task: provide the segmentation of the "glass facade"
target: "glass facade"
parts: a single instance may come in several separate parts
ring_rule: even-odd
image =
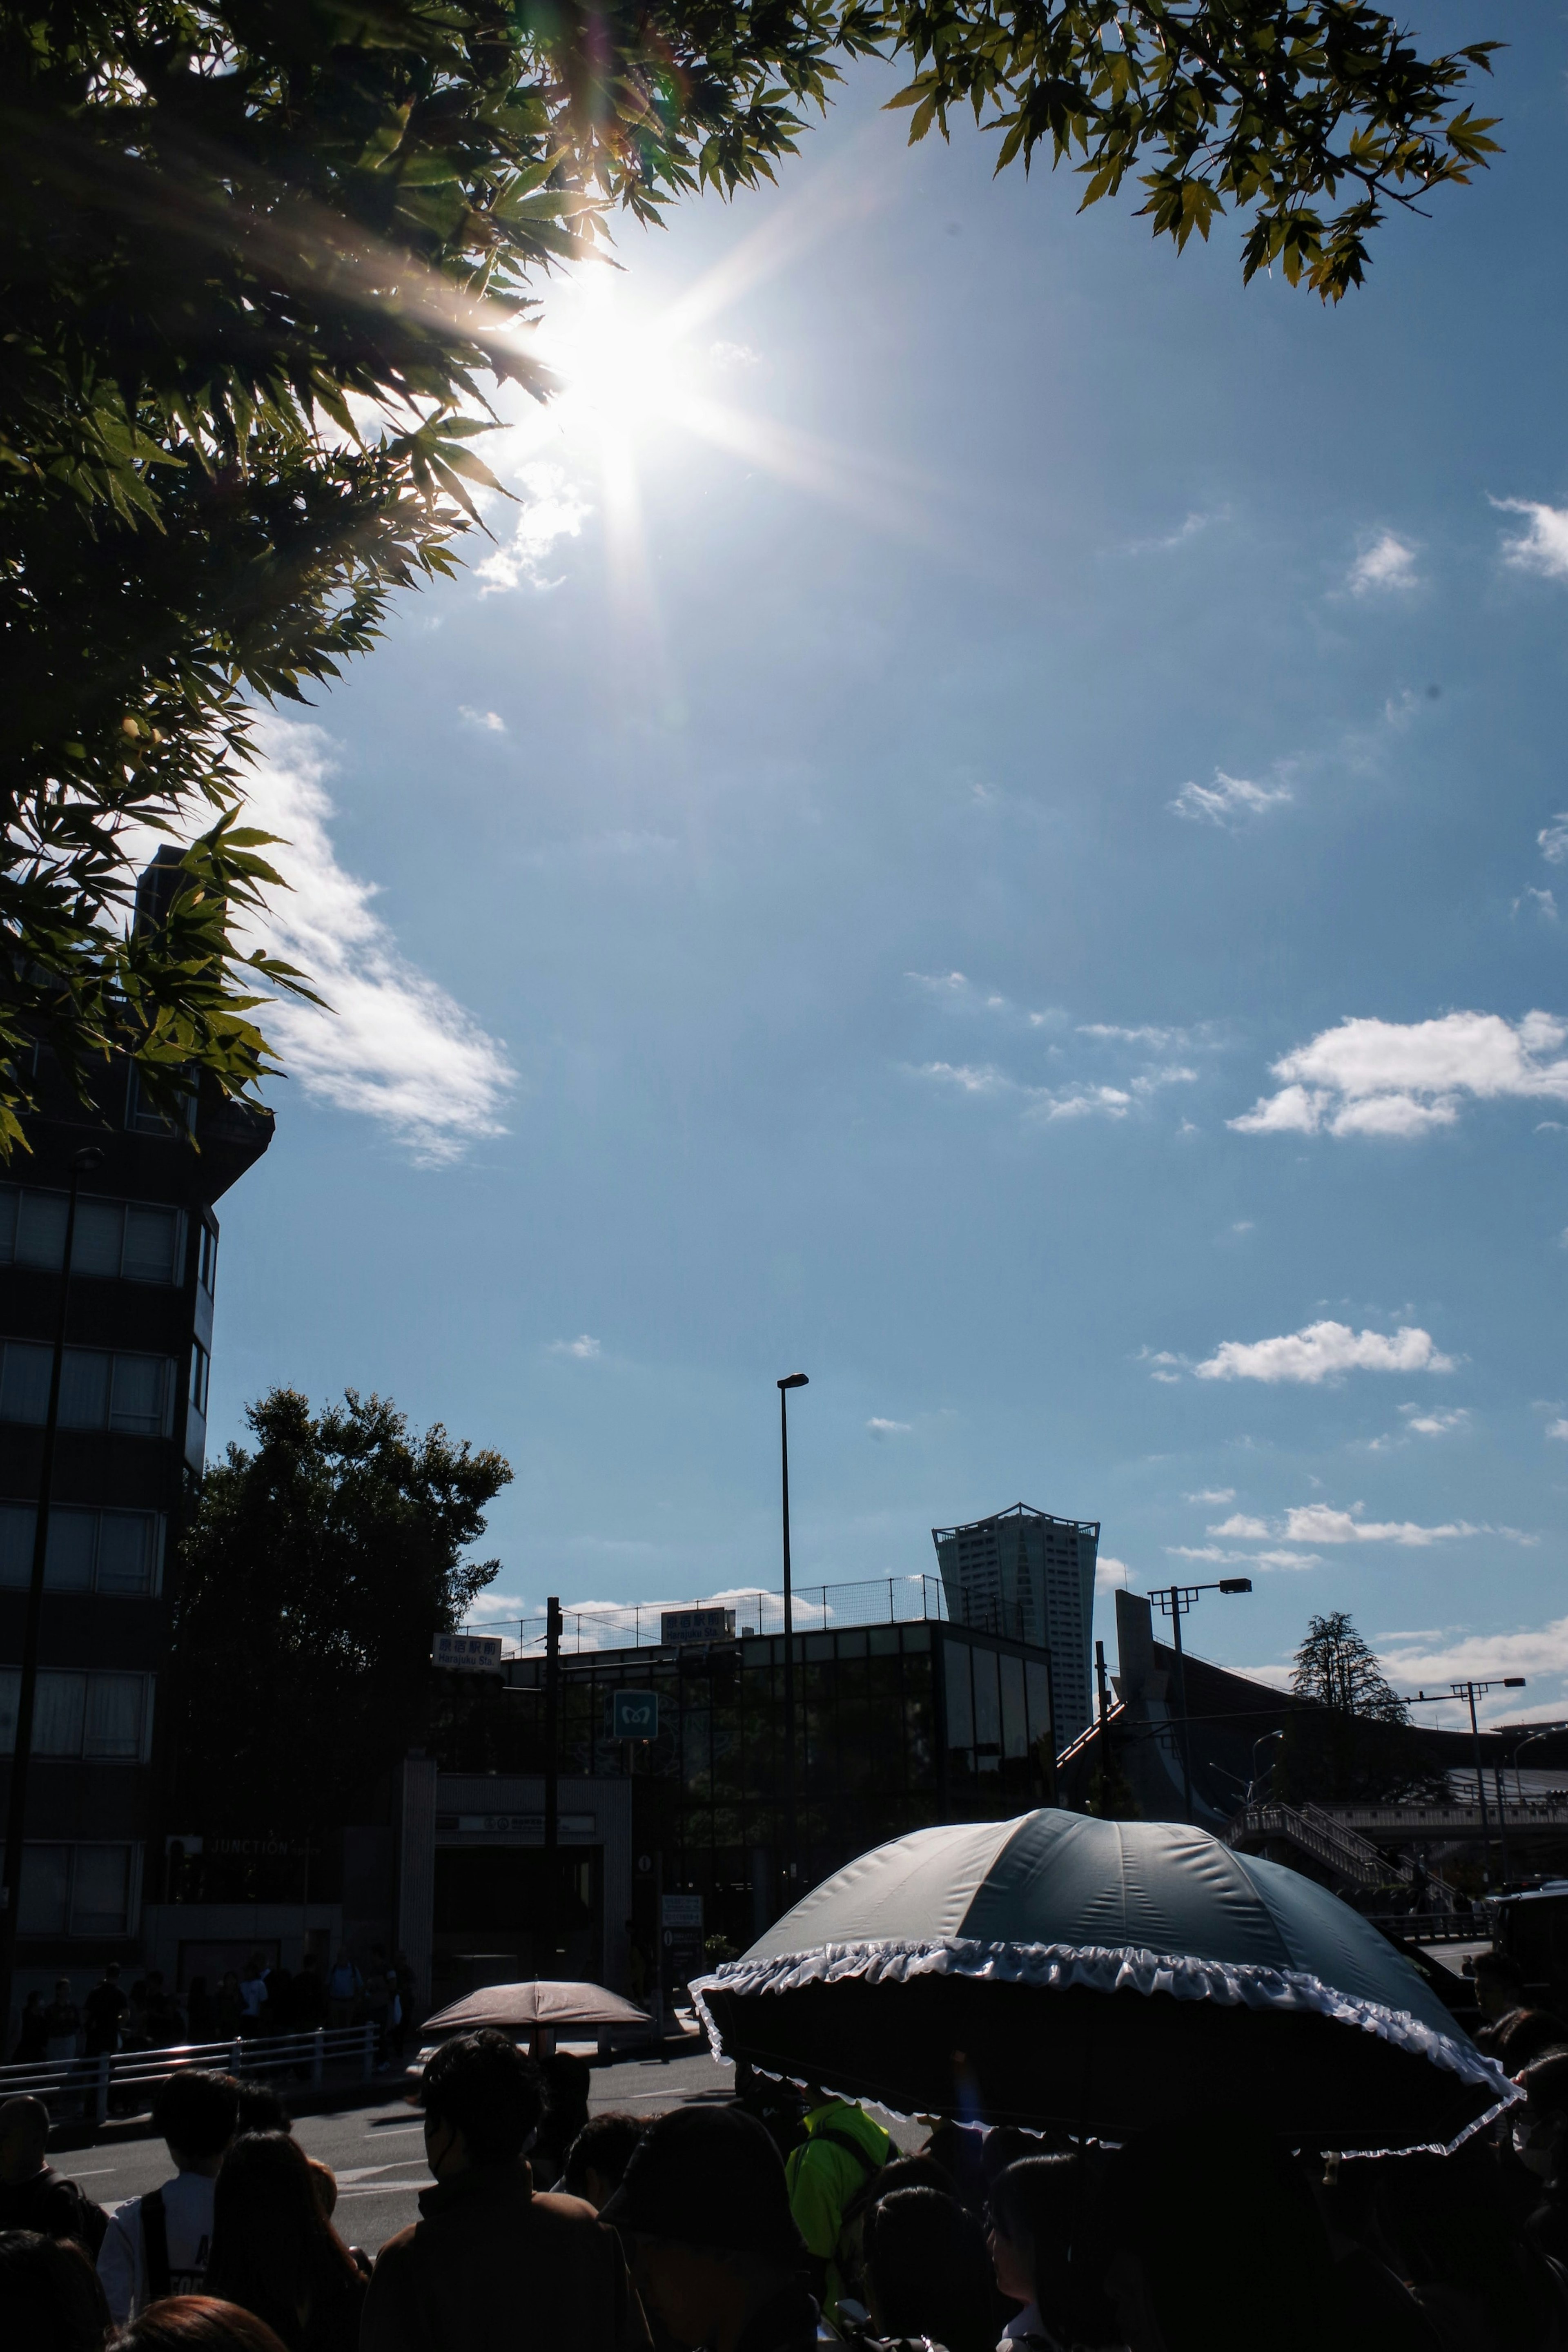
[[[1002,1818],[1049,1800],[1052,1759],[1047,1653],[939,1621],[810,1632],[794,1636],[796,1714],[795,1848],[803,1889],[861,1852],[913,1829],[952,1819]],[[766,1636],[685,1647],[571,1653],[561,1657],[558,1768],[563,1775],[633,1778],[633,1842],[648,1885],[703,1894],[707,1927],[743,1949],[776,1913],[786,1810],[783,1638]],[[508,1669],[510,1680],[445,1675],[431,1744],[444,1771],[540,1771],[543,1768],[543,1663],[531,1658]],[[612,1737],[612,1695],[635,1689],[658,1698],[658,1736],[637,1743]]]

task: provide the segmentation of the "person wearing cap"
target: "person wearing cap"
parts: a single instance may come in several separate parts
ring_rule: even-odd
[[[682,2346],[715,2352],[808,2352],[817,2338],[817,2306],[806,2285],[807,2251],[792,2217],[782,2160],[769,2135],[754,2118],[737,2109],[689,2106],[660,2116],[645,2131],[601,2217],[625,2239],[638,2288],[668,2333]]]
[[[538,2071],[506,2034],[486,2030],[449,2040],[428,2061],[421,2084],[426,2158],[435,2184],[419,2194],[421,2221],[387,2242],[376,2263],[361,2322],[360,2352],[648,2352],[648,2334],[618,2240],[584,2200],[534,2190],[526,2155],[541,2116],[542,2095]]]

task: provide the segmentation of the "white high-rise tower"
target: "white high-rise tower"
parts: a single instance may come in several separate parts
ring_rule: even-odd
[[[1100,1523],[1058,1518],[1020,1503],[979,1522],[933,1531],[949,1614],[955,1621],[1046,1647],[1051,1651],[1053,1728],[1059,1753],[1092,1720],[1092,1606]]]

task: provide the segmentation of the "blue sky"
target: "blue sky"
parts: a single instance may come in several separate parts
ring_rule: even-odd
[[[1527,1673],[1531,1717],[1568,1706],[1563,1500],[1567,1482],[1568,788],[1561,754],[1568,593],[1568,442],[1563,426],[1565,28],[1522,11],[1495,83],[1507,152],[1490,176],[1383,233],[1367,289],[1331,312],[1275,279],[1242,288],[1233,226],[1179,259],[1124,208],[1078,216],[1067,175],[991,178],[991,147],[971,131],[907,152],[890,72],[862,71],[774,191],[616,232],[621,270],[540,289],[569,396],[497,437],[496,462],[517,494],[466,574],[402,606],[386,644],[299,723],[270,724],[258,801],[295,842],[279,934],[322,980],[339,1019],[279,1023],[291,1061],[272,1153],[225,1204],[213,1432],[221,1445],[267,1384],[375,1390],[513,1460],[517,1477],[490,1520],[504,1604],[680,1597],[777,1580],[777,1374],[810,1372],[791,1425],[797,1573],[818,1582],[931,1569],[930,1527],[1024,1500],[1103,1522],[1103,1549],[1137,1584],[1254,1572],[1251,1599],[1204,1601],[1189,1638],[1211,1657],[1278,1668],[1315,1611],[1348,1608],[1404,1687],[1458,1673]],[[1487,32],[1473,13],[1421,8],[1428,40]]]

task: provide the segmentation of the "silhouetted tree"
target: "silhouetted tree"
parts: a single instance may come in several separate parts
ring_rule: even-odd
[[[314,1415],[305,1395],[277,1388],[246,1410],[255,1450],[233,1445],[208,1475],[180,1554],[172,1662],[176,1786],[183,1821],[289,1832],[352,1821],[422,1731],[432,1698],[432,1635],[458,1625],[499,1564],[463,1557],[485,1530],[484,1508],[513,1476],[498,1452],[454,1444],[439,1423],[417,1438],[390,1400],[347,1391],[343,1403]]]

